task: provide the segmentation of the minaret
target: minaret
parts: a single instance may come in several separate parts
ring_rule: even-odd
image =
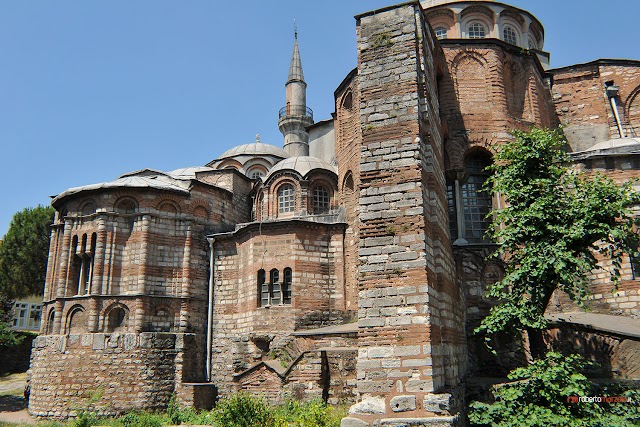
[[[294,33],[295,38],[288,79],[286,83],[286,106],[280,109],[278,125],[280,131],[284,137],[284,150],[291,156],[309,156],[309,135],[306,128],[314,123],[312,110],[306,106],[306,84],[304,79],[297,38],[297,28]]]

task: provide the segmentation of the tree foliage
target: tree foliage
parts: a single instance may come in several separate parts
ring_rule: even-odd
[[[488,295],[501,301],[482,322],[478,330],[489,334],[526,329],[540,329],[545,327],[544,312],[555,289],[563,290],[575,303],[582,304],[588,294],[587,287],[591,272],[602,269],[595,254],[611,259],[613,268],[609,269],[614,284],[618,283],[624,254],[635,252],[639,239],[634,230],[637,220],[631,215],[630,206],[640,201],[640,195],[633,190],[631,181],[620,185],[599,174],[589,175],[578,173],[568,167],[569,155],[560,149],[566,143],[559,132],[535,128],[529,132],[514,131],[515,140],[498,149],[487,188],[500,193],[506,199],[507,205],[504,209],[495,211],[492,238],[500,245],[495,256],[505,258],[507,267],[505,277],[490,287]]]
[[[473,424],[501,427],[618,427],[640,425],[640,411],[637,400],[638,393],[634,391],[627,391],[599,389],[581,372],[589,365],[578,355],[565,356],[551,351],[543,358],[537,360],[527,367],[517,368],[509,374],[510,384],[497,386],[494,391],[495,401],[490,404],[479,402],[472,402],[469,418]],[[572,401],[572,398],[587,397],[598,397],[604,395],[620,397],[628,397],[633,402],[606,402]]]
[[[43,292],[48,258],[50,234],[50,228],[54,215],[54,208],[39,206],[35,208],[27,208],[20,212],[14,214],[8,231],[4,237],[0,249],[0,293],[5,300],[11,300]]]

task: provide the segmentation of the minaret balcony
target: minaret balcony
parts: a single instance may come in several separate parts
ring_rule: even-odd
[[[299,117],[305,119],[309,119],[313,122],[313,112],[310,108],[303,105],[287,105],[279,110],[279,119],[290,118],[297,118]]]

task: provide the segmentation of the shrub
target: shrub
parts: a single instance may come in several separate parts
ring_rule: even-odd
[[[213,418],[218,425],[226,427],[272,427],[276,424],[272,408],[261,398],[253,397],[246,393],[238,393],[221,399],[213,411]]]
[[[568,402],[573,397],[611,395],[625,395],[634,399],[639,395],[636,391],[623,391],[619,389],[613,394],[614,388],[599,390],[582,372],[591,364],[578,355],[571,355],[566,357],[559,353],[549,352],[544,358],[536,360],[529,366],[515,369],[507,377],[514,382],[498,386],[494,390],[495,403],[472,402],[470,406],[469,419],[473,425],[490,425],[494,427],[618,427],[640,425],[640,416],[637,399],[630,403],[620,403],[600,404],[591,402]]]
[[[170,421],[167,417],[160,414],[151,413],[147,412],[129,412],[119,419],[119,420],[123,427],[161,427],[168,424]]]

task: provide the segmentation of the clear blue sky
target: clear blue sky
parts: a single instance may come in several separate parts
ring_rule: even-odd
[[[147,167],[164,170],[204,164],[232,146],[252,142],[258,132],[264,142],[281,146],[283,140],[277,128],[277,111],[284,103],[284,88],[293,40],[293,19],[297,19],[301,53],[308,90],[308,102],[318,120],[329,118],[333,108],[333,90],[356,64],[355,14],[393,4],[393,0],[254,1],[174,0],[96,0],[16,1],[4,0],[0,2],[0,49],[3,59],[0,68],[0,237],[6,233],[12,214],[25,207],[49,203],[49,197],[71,187],[114,179],[122,173]],[[637,0],[598,2],[579,0],[514,0],[509,3],[534,13],[546,28],[545,50],[550,51],[553,68],[603,58],[640,59],[640,43],[636,32],[640,6]]]

